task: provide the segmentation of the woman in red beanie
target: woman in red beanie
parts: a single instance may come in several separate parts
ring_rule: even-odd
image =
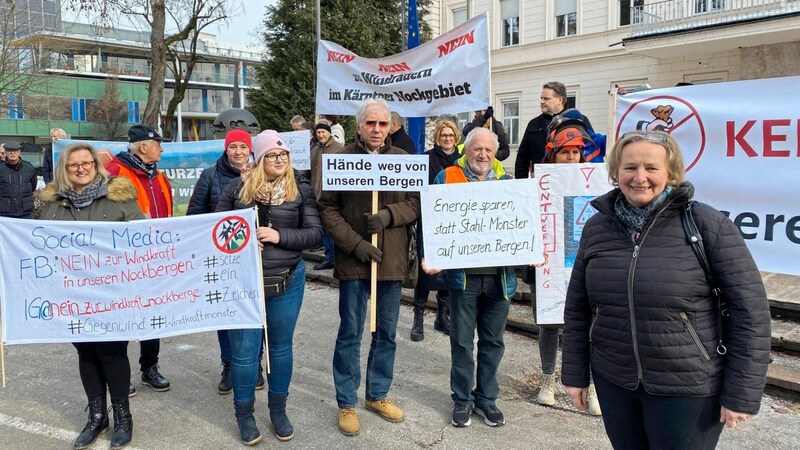
[[[252,137],[246,130],[238,129],[233,129],[226,133],[223,155],[216,161],[215,166],[204,170],[195,186],[187,211],[187,215],[210,213],[216,211],[217,204],[225,186],[234,179],[238,179],[248,169],[252,152]],[[230,394],[232,390],[230,374],[231,360],[230,342],[227,330],[218,330],[218,339],[220,347],[220,355],[223,368],[220,381],[217,388],[219,394],[223,395]],[[264,348],[259,355],[259,368],[258,381],[256,389],[263,389],[266,384],[262,373],[263,369],[260,363]]]

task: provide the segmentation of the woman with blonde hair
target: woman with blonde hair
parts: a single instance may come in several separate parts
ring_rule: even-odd
[[[44,220],[89,221],[110,221],[124,222],[145,218],[136,202],[137,192],[131,181],[123,177],[110,178],[94,148],[85,142],[67,146],[59,155],[54,170],[54,180],[47,185],[40,195],[41,200],[45,203],[40,218]],[[127,354],[128,341],[109,342],[77,342],[73,343],[78,352],[80,377],[88,400],[88,422],[73,444],[75,449],[88,448],[109,426],[106,396],[109,392],[114,416],[114,432],[111,438],[111,448],[122,448],[131,441],[133,426],[129,405],[128,394],[131,370]]]
[[[305,283],[305,266],[302,257],[302,250],[319,247],[321,241],[322,231],[315,195],[308,180],[295,174],[291,164],[290,150],[275,130],[265,130],[255,138],[253,149],[256,164],[239,181],[228,184],[215,210],[222,211],[256,207],[259,223],[255,233],[261,250],[264,279],[269,363],[270,371],[267,378],[270,419],[277,438],[282,441],[293,439],[294,431],[285,411],[293,364],[292,339],[302,303]],[[254,419],[255,390],[258,372],[258,356],[263,337],[261,329],[241,329],[228,331],[231,349],[231,375],[235,413],[242,443],[253,445],[263,439]]]

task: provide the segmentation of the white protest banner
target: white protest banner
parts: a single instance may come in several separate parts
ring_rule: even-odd
[[[415,117],[434,116],[447,113],[485,109],[489,102],[489,55],[487,17],[485,12],[444,34],[413,49],[394,55],[381,58],[363,58],[333,42],[321,40],[318,45],[317,72],[316,111],[327,114],[354,115],[363,101],[370,98],[384,99],[391,105],[391,110],[403,117]]]
[[[440,269],[469,268],[533,264],[542,262],[544,257],[538,200],[538,187],[535,179],[520,179],[434,185],[421,194],[421,201],[425,259],[427,267]]]
[[[292,167],[296,170],[310,170],[311,166],[310,161],[310,140],[311,136],[309,130],[303,130],[299,131],[285,132],[278,133],[284,142],[290,149],[291,161]]]
[[[610,191],[613,187],[608,180],[606,164],[539,164],[534,166],[536,176],[538,181],[543,237],[545,250],[548,254],[548,264],[536,268],[536,316],[537,324],[563,324],[563,313],[567,290],[584,224],[597,211],[589,204],[593,199]]]
[[[695,187],[695,198],[726,213],[740,230],[760,270],[800,275],[800,213],[797,196],[800,191],[800,117],[796,106],[800,101],[800,76],[687,86],[639,92],[618,97],[616,138],[631,130],[666,130],[676,139],[681,149],[687,170],[686,177]]]
[[[322,191],[423,191],[427,189],[429,178],[428,171],[429,155],[371,154],[334,154],[322,154]]]
[[[0,218],[0,244],[4,251],[0,253],[0,294],[4,343],[11,344],[98,341],[143,340],[220,329],[259,328],[263,326],[264,309],[259,250],[255,241],[255,210],[250,209],[175,218],[126,222],[85,222],[26,220]]]

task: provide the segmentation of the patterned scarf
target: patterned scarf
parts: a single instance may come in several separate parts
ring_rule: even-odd
[[[281,178],[272,182],[268,181],[256,191],[256,200],[262,204],[270,204],[276,206],[280,205],[285,202],[287,195],[286,182],[286,178]]]
[[[614,209],[615,214],[624,224],[633,238],[638,242],[640,236],[645,226],[652,218],[655,214],[657,210],[664,202],[672,190],[672,186],[667,186],[662,193],[647,205],[641,208],[631,205],[626,199],[624,194],[620,193],[615,200]]]
[[[158,173],[157,172],[156,163],[147,163],[142,160],[139,156],[132,152],[130,152],[131,159],[135,166],[140,169],[148,175],[151,179],[156,177]]]
[[[100,177],[97,177],[91,184],[87,186],[79,193],[74,190],[70,190],[65,192],[59,192],[58,194],[71,201],[74,206],[79,209],[87,207],[96,199],[108,195],[108,186],[107,182],[104,183]]]

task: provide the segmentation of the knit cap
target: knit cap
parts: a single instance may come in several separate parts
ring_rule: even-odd
[[[248,148],[252,150],[253,146],[252,139],[251,135],[247,131],[240,129],[234,129],[227,132],[225,136],[225,144],[224,148],[227,149],[230,144],[234,142],[240,142],[245,144]]]
[[[281,149],[290,152],[290,148],[285,143],[279,134],[274,130],[265,130],[256,136],[253,151],[256,165],[258,164],[263,156],[269,151],[275,149]]]

